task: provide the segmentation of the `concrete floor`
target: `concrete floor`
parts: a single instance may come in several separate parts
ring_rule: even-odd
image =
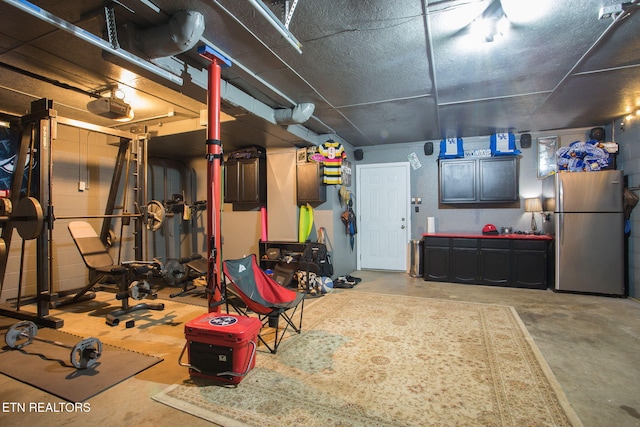
[[[560,293],[547,291],[427,282],[403,273],[360,271],[352,274],[363,279],[354,289],[343,292],[372,292],[507,305],[515,307],[530,334],[544,356],[577,414],[586,427],[640,426],[640,304],[635,300]],[[65,320],[62,330],[82,336],[97,336],[101,342],[165,358],[162,362],[88,400],[89,411],[82,413],[19,413],[0,410],[0,423],[4,426],[52,426],[85,424],[132,425],[210,425],[204,421],[153,401],[151,397],[172,384],[189,380],[187,369],[178,365],[177,360],[184,344],[184,323],[203,313],[204,308],[171,300],[166,302],[165,311],[138,311],[125,318],[136,320],[135,328],[127,329],[123,326],[109,327],[104,322],[104,309],[120,305],[111,294],[100,292],[97,299],[51,312]],[[0,374],[1,402],[61,402],[58,398]],[[259,357],[270,357],[269,353],[259,353]]]

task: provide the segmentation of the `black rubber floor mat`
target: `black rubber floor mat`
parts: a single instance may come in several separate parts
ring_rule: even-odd
[[[102,355],[91,368],[79,370],[72,365],[70,359],[70,349],[34,340],[29,344],[20,349],[11,349],[6,343],[0,350],[0,373],[71,402],[83,402],[126,379],[162,361],[163,359],[109,345],[102,344]],[[73,347],[84,338],[53,329],[39,328],[37,337],[62,343]],[[0,331],[3,345],[6,331],[19,320],[0,316]]]

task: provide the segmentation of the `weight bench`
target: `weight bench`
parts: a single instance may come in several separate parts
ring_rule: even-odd
[[[193,280],[202,277],[206,276],[208,269],[208,262],[199,254],[194,254],[189,257],[183,257],[178,260],[179,264],[186,266],[183,277],[180,278],[182,286],[180,292],[170,294],[170,298],[181,296],[196,294],[205,295],[207,292],[206,286],[197,286],[193,284]]]
[[[119,265],[115,264],[108,251],[91,225],[84,221],[73,221],[68,224],[69,231],[82,257],[85,264],[89,269],[92,277],[89,283],[73,297],[69,297],[56,303],[57,306],[74,303],[86,298],[85,294],[94,287],[110,277],[116,280],[117,287],[116,298],[122,301],[122,308],[111,312],[107,316],[106,323],[112,326],[118,325],[120,321],[118,317],[131,312],[145,309],[164,310],[164,303],[154,304],[142,303],[129,307],[129,297],[137,300],[148,297],[153,299],[157,296],[151,292],[150,285],[146,279],[151,272],[160,268],[160,264],[155,261],[126,261]]]

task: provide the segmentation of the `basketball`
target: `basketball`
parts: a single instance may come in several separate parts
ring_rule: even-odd
[[[324,294],[331,292],[333,289],[333,282],[331,278],[323,276],[323,277],[319,278],[320,287],[320,291],[323,295]]]

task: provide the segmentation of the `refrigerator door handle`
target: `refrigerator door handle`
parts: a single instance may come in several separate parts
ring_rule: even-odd
[[[556,210],[561,212],[564,211],[564,188],[562,179],[559,179],[559,177],[556,177],[557,181],[557,199],[556,197],[557,205]]]
[[[558,217],[559,225],[559,234],[561,238],[560,243],[559,243],[561,247],[564,243],[564,215],[562,214],[561,213]]]

